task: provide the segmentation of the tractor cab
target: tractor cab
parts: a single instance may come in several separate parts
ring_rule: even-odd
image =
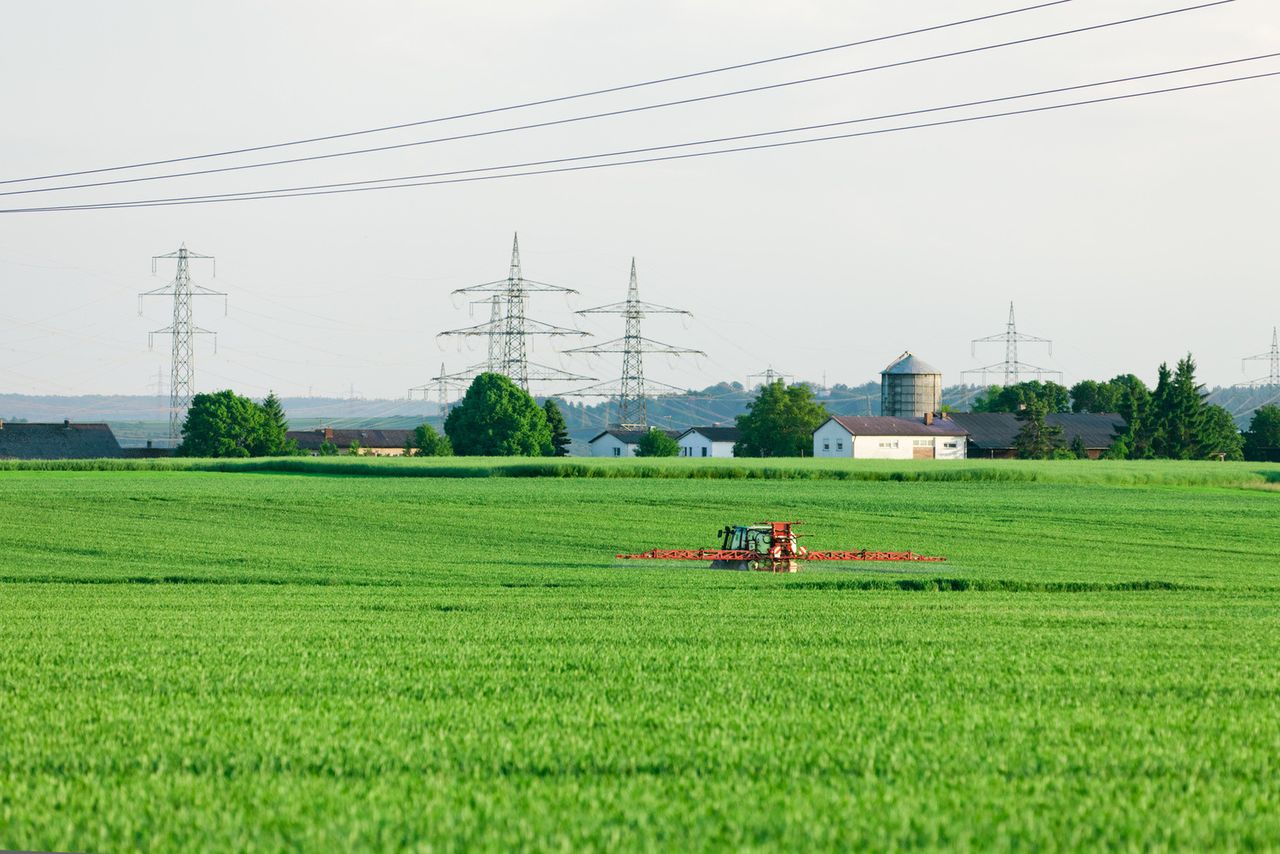
[[[718,532],[722,539],[721,551],[726,552],[750,553],[734,559],[714,559],[711,564],[712,568],[751,570],[762,569],[778,572],[794,572],[799,568],[795,558],[804,551],[798,550],[796,536],[791,529],[790,522],[756,525],[727,525]]]

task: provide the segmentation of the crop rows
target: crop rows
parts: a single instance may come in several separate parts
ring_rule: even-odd
[[[1280,542],[1274,493],[1209,487],[763,480],[419,479],[184,472],[8,472],[0,480],[0,847],[63,850],[509,848],[1274,847],[1280,843],[1280,674],[1273,665],[1280,638]],[[919,573],[881,567],[808,569],[792,578],[610,560],[615,550],[706,543],[721,524],[775,516],[805,518],[812,546],[909,547],[953,558]]]

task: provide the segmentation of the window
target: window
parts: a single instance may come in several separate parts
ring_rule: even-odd
[[[830,451],[830,439],[824,439],[823,447],[824,451]]]
[[[621,448],[615,446],[613,449],[613,456],[617,457],[621,457]]]
[[[929,438],[923,439],[913,439],[913,445],[917,447],[928,447],[933,445],[933,440]]]
[[[708,457],[709,450],[705,445],[701,449],[701,457]]]
[[[837,450],[843,450],[843,442],[844,441],[841,440],[837,441]]]
[[[893,440],[891,441],[883,441],[879,442],[879,447],[883,449],[896,449],[898,446],[898,440]]]
[[[958,443],[955,441],[949,441],[944,443],[944,448],[953,449],[958,448]]]

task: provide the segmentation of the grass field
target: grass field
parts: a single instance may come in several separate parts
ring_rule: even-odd
[[[690,467],[590,464],[578,470],[516,470],[495,462],[299,461],[296,471],[207,471],[148,465],[117,471],[0,470],[0,848],[115,850],[628,848],[1278,848],[1280,835],[1280,466],[1175,464],[744,465]],[[614,552],[711,543],[720,525],[769,518],[803,518],[809,546],[907,549],[950,556],[948,564],[809,568],[795,576],[718,572],[691,565],[614,562]]]

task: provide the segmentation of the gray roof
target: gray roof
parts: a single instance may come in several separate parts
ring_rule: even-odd
[[[695,432],[714,442],[737,442],[740,437],[740,429],[735,426],[701,426],[690,428],[681,433],[678,438],[682,438],[687,435]]]
[[[880,373],[884,374],[942,374],[939,370],[908,351],[905,352]]]
[[[339,448],[348,448],[353,441],[358,441],[362,448],[396,449],[403,448],[415,432],[410,429],[376,429],[370,428],[330,429],[321,428],[316,430],[298,431],[287,431],[287,438],[297,441],[300,450],[318,450],[326,440],[326,432],[331,434],[327,440]]]
[[[117,458],[124,456],[122,450],[109,426],[104,423],[22,423],[0,422],[0,458],[17,459],[84,459]]]
[[[612,436],[625,444],[636,444],[651,431],[644,429],[629,429],[609,428],[592,437],[588,442],[592,443],[607,435]],[[660,431],[674,439],[683,434],[679,431],[665,429]]]
[[[1061,442],[1065,445],[1071,444],[1077,435],[1082,439],[1086,448],[1096,450],[1110,448],[1116,434],[1125,429],[1126,423],[1121,415],[1110,413],[1050,413],[1045,418],[1047,425],[1062,427]],[[969,432],[971,445],[981,449],[996,450],[1013,448],[1015,439],[1022,426],[1015,413],[951,413],[949,418]]]
[[[837,422],[853,435],[874,436],[962,436],[967,433],[964,428],[944,418],[938,418],[928,425],[921,419],[913,419],[888,416],[833,416],[828,420]]]

